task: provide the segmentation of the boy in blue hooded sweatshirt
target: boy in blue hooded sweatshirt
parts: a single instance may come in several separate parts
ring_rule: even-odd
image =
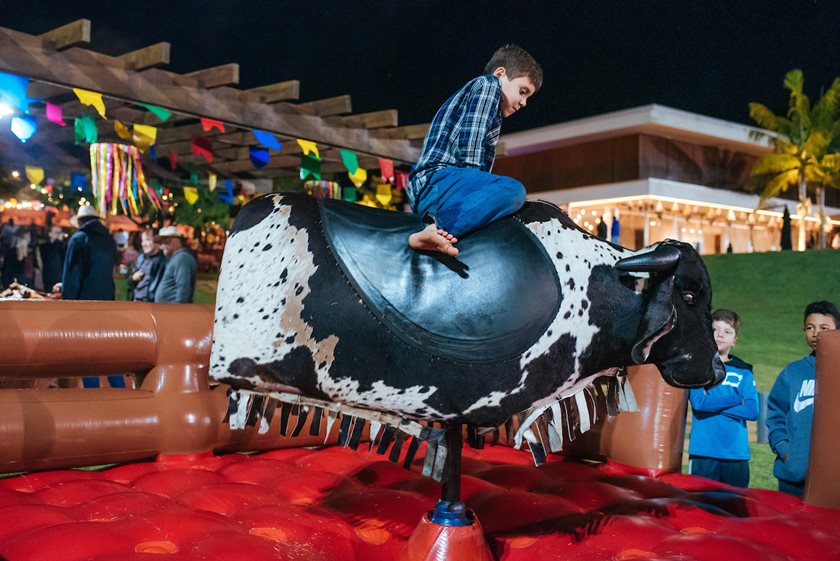
[[[773,473],[778,480],[779,490],[802,498],[807,472],[815,390],[815,353],[818,333],[828,330],[834,330],[840,322],[840,314],[834,304],[825,300],[808,304],[804,313],[804,332],[806,341],[812,350],[810,354],[787,365],[778,376],[769,395],[767,423],[769,434],[769,443],[776,456]]]
[[[740,318],[734,311],[723,309],[714,312],[712,316],[712,326],[719,354],[726,371],[726,377],[719,385],[709,389],[692,389],[689,393],[693,417],[689,450],[689,473],[738,487],[747,487],[749,483],[749,464],[750,454],[746,421],[754,421],[758,415],[758,398],[751,365],[730,353],[736,342],[740,326]]]

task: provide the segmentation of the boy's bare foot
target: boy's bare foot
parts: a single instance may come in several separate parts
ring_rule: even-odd
[[[456,237],[444,230],[440,229],[434,224],[429,224],[424,230],[412,234],[409,238],[409,246],[415,250],[437,252],[454,257],[458,255],[459,251],[454,245],[458,241]]]

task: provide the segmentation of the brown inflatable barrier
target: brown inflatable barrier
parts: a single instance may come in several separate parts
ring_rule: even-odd
[[[837,367],[840,362],[840,330],[823,332],[819,335],[816,356],[816,394],[814,405],[808,472],[804,496],[805,502],[816,507],[840,508],[840,486],[837,482],[837,475],[840,471],[840,456],[837,443],[840,432],[840,409],[837,405],[840,400],[840,374]]]
[[[0,334],[0,377],[29,379],[134,373],[144,375],[140,389],[0,389],[0,472],[73,467],[145,459],[158,454],[261,450],[316,445],[324,442],[324,419],[319,437],[309,436],[307,426],[297,438],[280,437],[276,415],[267,434],[259,435],[255,428],[233,431],[222,421],[227,407],[227,386],[209,386],[208,367],[212,328],[212,309],[200,306],[111,302],[1,301],[0,306],[4,327]],[[641,411],[608,418],[604,415],[591,431],[573,441],[567,453],[583,457],[606,459],[653,471],[679,471],[684,432],[685,392],[667,386],[652,365],[629,369],[630,380]],[[335,442],[337,425],[328,441]]]

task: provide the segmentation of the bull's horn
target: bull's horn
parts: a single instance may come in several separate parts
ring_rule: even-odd
[[[634,272],[650,272],[666,270],[673,267],[679,262],[680,256],[680,250],[671,245],[659,245],[655,250],[626,258],[620,260],[615,264],[615,268],[623,271]]]

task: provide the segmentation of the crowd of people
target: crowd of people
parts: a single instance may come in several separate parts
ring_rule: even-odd
[[[165,226],[156,235],[150,230],[137,231],[133,237],[123,230],[110,233],[93,206],[82,206],[77,214],[70,219],[75,231],[70,235],[48,217],[46,225],[17,225],[11,217],[0,228],[0,268],[3,288],[17,284],[39,292],[51,293],[67,300],[117,300],[114,272],[118,271],[126,274],[128,289],[127,300],[169,303],[191,303],[194,297],[198,262],[197,255],[189,246],[186,239],[175,226]]]
[[[759,419],[759,403],[752,365],[732,354],[741,326],[740,316],[732,310],[718,310],[712,315],[715,340],[727,374],[722,383],[710,389],[692,389],[689,393],[693,416],[689,450],[689,473],[740,487],[747,487],[750,479],[750,450],[746,422]],[[818,301],[806,306],[803,316],[803,333],[811,353],[788,364],[777,377],[768,397],[766,422],[770,447],[776,457],[773,469],[779,490],[799,497],[803,495],[807,473],[815,390],[817,335],[824,331],[837,329],[840,324],[840,313],[832,302]]]

